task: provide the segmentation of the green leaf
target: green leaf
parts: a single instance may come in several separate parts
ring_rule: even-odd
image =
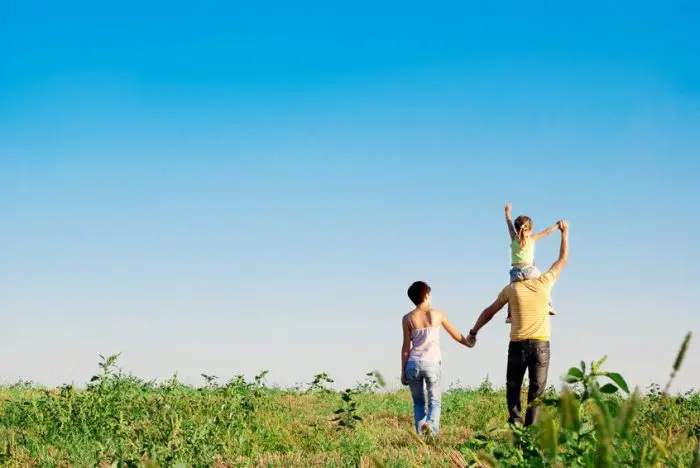
[[[600,388],[600,392],[606,394],[612,394],[618,391],[618,387],[615,385],[610,383],[606,383],[603,387]]]
[[[362,418],[360,416],[354,415],[353,414],[353,419],[357,420],[358,421],[362,421]]]
[[[567,374],[561,377],[562,381],[566,382],[571,384],[576,383],[581,381],[581,379],[575,376],[574,376]]]
[[[586,365],[584,361],[583,360],[580,362],[581,368],[581,370],[584,374],[586,370]]]
[[[345,410],[342,408],[341,408],[337,410],[333,413],[336,414],[342,414]]]
[[[573,367],[568,370],[568,373],[562,376],[562,380],[567,383],[575,383],[579,382],[583,380],[584,376],[580,369]]]
[[[629,388],[624,378],[618,373],[611,372],[607,372],[603,374],[603,375],[611,379],[617,386],[621,388],[624,392],[629,394]]]

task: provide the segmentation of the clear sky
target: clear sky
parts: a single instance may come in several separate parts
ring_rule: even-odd
[[[201,382],[200,372],[225,378],[270,369],[269,381],[285,385],[311,381],[315,373],[327,371],[342,388],[376,368],[394,383],[400,372],[401,316],[410,309],[405,289],[417,278],[432,284],[434,300],[465,333],[508,280],[508,239],[502,207],[509,200],[541,229],[563,217],[571,222],[571,260],[555,290],[550,384],[571,365],[609,355],[609,366],[642,387],[666,380],[680,341],[689,329],[700,334],[700,312],[697,308],[700,154],[700,5],[696,2],[353,2],[343,6],[329,2],[63,2],[4,0],[0,7],[0,240],[1,383],[26,378],[50,385],[87,381],[97,368],[97,355],[122,351],[123,368],[145,378],[167,378],[175,371],[188,382]],[[477,347],[469,351],[442,335],[445,381],[476,385],[488,374],[497,386],[504,383],[508,329],[502,312],[482,331]],[[700,387],[700,335],[691,348],[675,388]],[[557,234],[540,242],[536,260],[544,268],[556,258]]]

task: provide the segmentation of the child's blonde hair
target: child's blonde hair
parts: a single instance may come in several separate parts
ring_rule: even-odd
[[[520,247],[523,248],[527,240],[527,234],[531,231],[533,227],[533,223],[530,217],[524,215],[520,215],[515,219],[514,224],[515,231],[520,243]]]

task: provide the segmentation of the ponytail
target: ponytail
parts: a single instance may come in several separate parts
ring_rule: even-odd
[[[524,247],[528,240],[527,236],[529,232],[532,228],[532,222],[530,218],[526,216],[519,216],[515,221],[515,227],[521,248],[525,248]]]
[[[518,233],[518,236],[520,244],[520,248],[524,248],[525,244],[527,240],[526,233],[526,225],[522,226]]]

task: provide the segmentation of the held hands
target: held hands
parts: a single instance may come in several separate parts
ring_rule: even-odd
[[[467,347],[472,348],[475,346],[476,342],[477,341],[475,336],[469,335],[465,338],[465,344]]]
[[[568,221],[564,220],[560,220],[557,224],[557,226],[562,233],[568,233],[569,229],[569,225]]]
[[[476,335],[474,335],[470,333],[471,334],[464,336],[463,334],[462,338],[461,343],[467,347],[472,348],[475,346],[476,342]]]

